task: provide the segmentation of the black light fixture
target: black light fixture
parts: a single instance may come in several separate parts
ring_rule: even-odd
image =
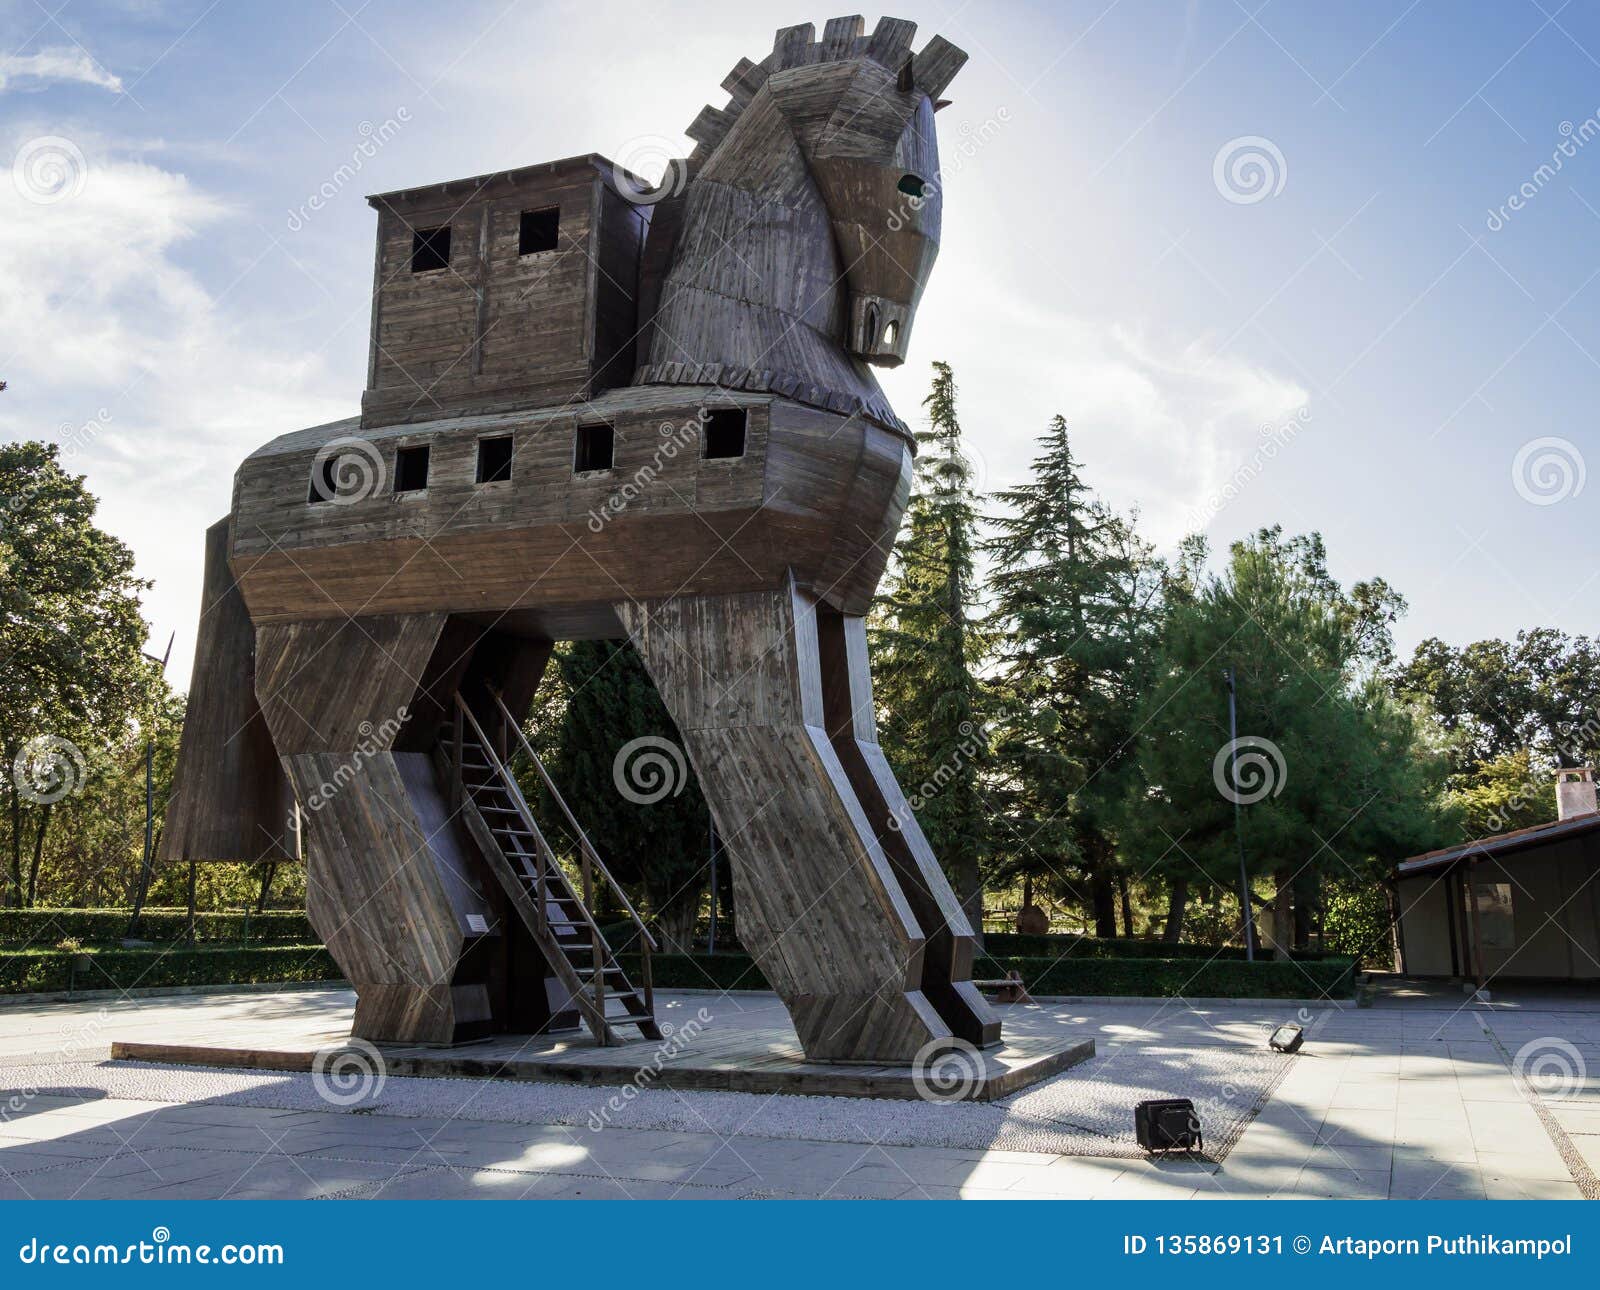
[[[1203,1133],[1191,1099],[1160,1099],[1141,1102],[1135,1106],[1135,1130],[1138,1146],[1150,1153],[1174,1151],[1197,1152],[1203,1150]]]
[[[1269,1046],[1276,1051],[1291,1054],[1298,1052],[1303,1044],[1304,1032],[1302,1026],[1286,1023],[1275,1028],[1269,1038]]]

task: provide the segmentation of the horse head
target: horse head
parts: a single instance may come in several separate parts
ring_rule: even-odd
[[[966,54],[939,36],[913,54],[914,22],[884,17],[869,35],[859,15],[827,21],[820,41],[811,23],[783,29],[762,61],[742,60],[722,83],[732,96],[726,108],[706,107],[686,131],[697,145],[687,162],[681,234],[670,220],[652,226],[651,237],[676,241],[648,362],[635,382],[740,384],[899,426],[866,364],[893,368],[904,361],[917,306],[938,253],[942,199],[934,118],[943,91],[966,61]]]
[[[940,94],[966,58],[964,54],[938,36],[917,56],[908,49],[912,24],[903,24],[903,39],[867,45],[858,56],[837,62],[804,65],[772,73],[767,86],[791,128],[827,208],[849,292],[844,348],[873,365],[892,367],[903,362],[916,309],[938,252],[942,203],[934,115]]]

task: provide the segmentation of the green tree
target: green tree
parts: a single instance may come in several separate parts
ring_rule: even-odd
[[[1395,678],[1396,692],[1406,698],[1426,703],[1449,738],[1454,790],[1468,795],[1502,779],[1522,754],[1529,777],[1549,782],[1555,769],[1593,762],[1600,753],[1600,641],[1548,629],[1519,632],[1514,641],[1483,639],[1457,649],[1434,637],[1423,641]]]
[[[985,645],[978,624],[973,560],[978,513],[969,464],[963,452],[955,382],[949,365],[936,361],[930,393],[924,401],[929,425],[919,432],[916,484],[872,629],[875,700],[880,711],[880,739],[933,850],[939,858],[974,929],[982,934],[983,864],[989,848],[988,813],[979,784],[987,756],[983,689],[979,677]]]
[[[1237,892],[1238,857],[1233,798],[1238,797],[1247,863],[1252,879],[1271,878],[1272,940],[1280,956],[1305,933],[1327,877],[1366,884],[1381,880],[1394,860],[1436,846],[1446,835],[1448,820],[1438,807],[1444,767],[1431,753],[1413,711],[1393,699],[1380,670],[1391,649],[1387,627],[1404,609],[1403,601],[1380,582],[1360,584],[1347,595],[1329,574],[1320,536],[1286,538],[1274,527],[1234,544],[1222,575],[1201,580],[1192,599],[1173,604],[1164,629],[1155,681],[1140,707],[1142,783],[1129,816],[1137,821],[1143,845],[1170,869]],[[1236,675],[1239,745],[1230,745],[1224,667]]]
[[[549,763],[552,775],[599,854],[636,903],[640,887],[663,949],[685,953],[692,948],[695,923],[708,882],[709,813],[683,750],[683,740],[636,651],[627,640],[580,641],[559,648],[555,659],[559,685],[540,701],[540,712],[551,713],[559,702],[558,689],[565,698]],[[556,812],[545,810],[544,819],[554,821]]]
[[[1134,735],[1138,696],[1148,682],[1151,653],[1160,623],[1164,570],[1132,526],[1092,493],[1073,454],[1066,420],[1058,415],[1040,439],[1029,482],[996,494],[1006,511],[992,518],[991,631],[997,643],[1000,704],[997,745],[1008,826],[1000,844],[1008,854],[1007,871],[1074,888],[1070,874],[1082,873],[1098,934],[1115,936],[1118,880],[1128,910],[1126,875],[1118,873],[1117,821],[1137,766]]]
[[[74,809],[74,797],[91,764],[103,764],[102,749],[122,743],[131,728],[152,720],[165,692],[155,667],[140,652],[148,630],[140,614],[139,594],[150,584],[134,576],[132,551],[94,524],[96,504],[81,478],[62,471],[54,444],[26,442],[0,446],[0,756],[6,772],[8,849],[7,902],[19,906],[34,898],[52,820]]]

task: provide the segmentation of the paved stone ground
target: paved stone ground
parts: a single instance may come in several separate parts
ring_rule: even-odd
[[[297,991],[24,1006],[0,1013],[0,1197],[1040,1197],[1579,1197],[1600,1166],[1600,997],[1531,997],[1472,1008],[1448,991],[1391,992],[1374,1009],[1330,1008],[1309,1015],[1307,1048],[1293,1059],[1264,1052],[1264,1029],[1285,1011],[1249,1004],[1196,1007],[1156,1000],[1006,1008],[1008,1027],[1068,1028],[1095,1036],[1097,1058],[991,1107],[645,1090],[597,1130],[591,1120],[616,1090],[453,1080],[391,1080],[346,1104],[329,1105],[307,1075],[193,1070],[105,1062],[111,1039],[155,1036],[181,1042],[316,1019],[333,1039],[345,1031],[353,997],[346,991]],[[1132,1101],[1160,1093],[1195,1097],[1219,1161],[1137,1159],[1129,1144]],[[667,1017],[710,1007],[719,1024],[771,1025],[780,1005],[770,996],[661,995]]]

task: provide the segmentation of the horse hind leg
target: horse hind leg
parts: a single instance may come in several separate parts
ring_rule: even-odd
[[[807,1057],[821,1060],[910,1064],[929,1043],[951,1040],[956,1034],[924,990],[926,941],[923,925],[860,800],[827,727],[817,608],[809,598],[789,585],[781,590],[619,605],[617,610],[679,727],[732,864],[742,939],[789,1010]]]

